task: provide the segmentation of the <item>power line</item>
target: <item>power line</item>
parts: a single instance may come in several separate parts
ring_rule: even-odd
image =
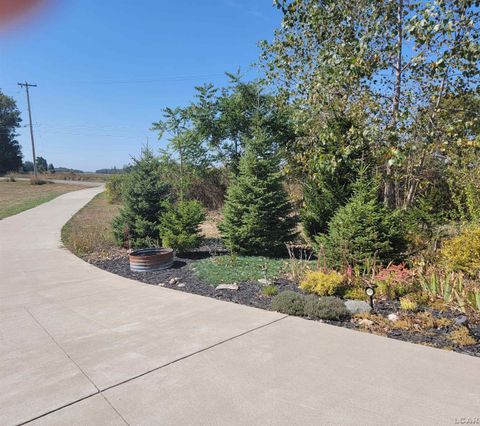
[[[27,82],[23,83],[17,83],[21,88],[25,87],[26,91],[29,117],[29,123],[31,140],[32,148],[33,162],[34,174],[34,178],[37,179],[37,167],[36,162],[35,147],[33,129],[30,100],[29,93],[29,87],[37,87],[37,85],[35,84],[30,84]]]
[[[195,79],[204,79],[212,77],[217,77],[225,75],[224,73],[213,73],[209,74],[180,75],[161,76],[157,78],[157,77],[141,79],[110,79],[88,80],[48,79],[41,79],[45,82],[50,82],[74,84],[112,85],[119,84],[146,84],[166,82],[180,82]]]

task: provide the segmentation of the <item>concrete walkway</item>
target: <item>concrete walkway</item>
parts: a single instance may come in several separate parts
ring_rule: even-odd
[[[107,273],[85,263],[60,246],[60,230],[63,224],[102,188],[90,188],[65,194],[36,208],[0,221],[0,425],[31,423],[42,425],[219,425],[426,424],[453,424],[480,417],[480,359],[384,338],[136,282]]]

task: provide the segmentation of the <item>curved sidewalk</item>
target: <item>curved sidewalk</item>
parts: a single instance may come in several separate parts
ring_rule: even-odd
[[[480,359],[380,337],[140,283],[110,274],[85,263],[60,246],[60,229],[68,219],[102,189],[90,188],[65,194],[46,204],[0,221],[0,425],[10,425],[23,423],[61,425],[155,424],[170,425],[199,424],[238,425],[401,424],[460,424],[463,419],[480,419]]]

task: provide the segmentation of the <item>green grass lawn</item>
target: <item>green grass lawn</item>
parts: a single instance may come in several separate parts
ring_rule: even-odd
[[[12,182],[0,181],[0,219],[17,214],[21,212],[35,207],[51,200],[64,193],[76,190],[83,189],[83,186],[77,186],[65,184],[50,183],[43,185],[32,185],[27,181],[20,181]]]
[[[272,259],[263,257],[231,256],[219,256],[198,261],[192,266],[201,280],[215,286],[222,283],[230,283],[248,281],[254,281],[262,278],[273,279],[280,277],[287,271],[288,260],[284,259]]]

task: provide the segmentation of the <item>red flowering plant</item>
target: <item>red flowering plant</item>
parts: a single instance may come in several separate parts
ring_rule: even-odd
[[[403,263],[397,265],[393,264],[389,264],[386,268],[382,268],[376,275],[374,279],[377,289],[377,294],[385,297],[389,299],[394,299],[402,296],[415,290],[414,278],[415,272],[409,269]]]

